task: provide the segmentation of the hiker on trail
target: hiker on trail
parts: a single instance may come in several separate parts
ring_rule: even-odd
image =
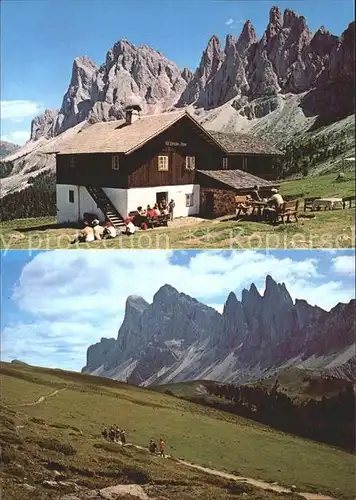
[[[114,427],[111,427],[109,431],[109,439],[113,442],[115,442],[115,437],[116,433]]]
[[[118,442],[119,442],[120,437],[121,435],[121,431],[119,427],[117,426],[115,430],[115,441]]]
[[[169,214],[170,216],[170,220],[172,221],[174,217],[174,213],[175,203],[173,199],[171,199],[168,205]]]
[[[105,426],[102,432],[102,436],[105,438],[103,439],[108,439],[108,430]]]
[[[149,451],[152,453],[156,453],[157,449],[157,443],[153,440],[151,438],[149,445]]]
[[[121,442],[123,446],[126,444],[126,434],[124,430],[121,430],[120,436],[121,438]]]
[[[161,438],[160,437],[159,444],[160,456],[165,458],[164,450],[165,446],[165,443],[163,439]]]

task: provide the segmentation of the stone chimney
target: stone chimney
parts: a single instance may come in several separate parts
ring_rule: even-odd
[[[140,106],[127,106],[125,110],[126,114],[125,116],[127,125],[130,125],[136,121],[140,118],[141,108]]]
[[[141,100],[138,96],[133,95],[127,99],[126,102],[125,113],[126,111],[126,125],[130,125],[139,119],[142,109],[141,104]]]

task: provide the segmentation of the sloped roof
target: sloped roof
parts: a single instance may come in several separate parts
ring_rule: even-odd
[[[197,172],[212,178],[218,181],[235,189],[252,189],[256,185],[262,187],[272,187],[278,185],[278,183],[274,183],[261,178],[244,171],[238,170],[197,170]]]
[[[64,141],[56,141],[46,147],[44,152],[48,154],[54,153],[65,154],[106,153],[121,153],[130,154],[161,133],[185,116],[189,117],[206,135],[207,139],[214,143],[227,153],[275,155],[283,154],[265,141],[252,135],[242,134],[227,134],[206,129],[193,117],[186,110],[182,110],[152,115],[143,116],[130,125],[126,125],[125,119],[106,122],[100,122],[92,125],[84,124],[76,135]]]
[[[85,128],[73,138],[56,151],[51,151],[61,154],[104,153],[113,153],[118,152],[129,154],[143,145],[151,139],[155,137],[174,124],[184,116],[188,116],[202,129],[201,125],[194,120],[185,110],[181,111],[170,112],[154,115],[143,116],[131,124],[127,126],[125,120],[121,120],[97,123]],[[213,142],[219,145],[215,139],[207,131],[207,134]]]
[[[208,131],[214,137],[228,153],[245,154],[281,155],[284,155],[284,153],[275,148],[268,142],[255,136],[249,134],[235,133],[227,133],[216,131]]]

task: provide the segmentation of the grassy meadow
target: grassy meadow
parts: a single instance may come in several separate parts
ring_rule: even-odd
[[[138,231],[133,237],[121,236],[113,240],[107,240],[71,245],[70,243],[78,232],[75,228],[58,226],[54,217],[14,220],[0,223],[1,249],[53,249],[57,248],[82,249],[118,248],[129,249],[216,248],[238,249],[243,248],[351,248],[354,244],[354,208],[351,209],[301,213],[298,223],[274,225],[252,221],[237,221],[232,217],[223,217],[218,219],[198,221],[192,224],[169,228],[159,228],[147,231]],[[281,194],[300,199],[313,196],[322,197],[343,197],[355,195],[355,173],[347,172],[344,181],[336,181],[336,174],[331,174],[281,183]]]
[[[146,492],[153,491],[155,499],[222,499],[231,499],[246,492],[247,498],[262,499],[281,498],[279,493],[256,490],[249,485],[212,476],[177,463],[175,459],[183,459],[196,464],[288,487],[295,485],[298,491],[329,494],[335,498],[353,499],[354,487],[354,459],[352,455],[335,448],[286,434],[237,416],[194,404],[165,394],[106,379],[65,371],[44,369],[21,365],[2,363],[0,370],[1,379],[0,440],[3,461],[0,472],[6,499],[24,498],[33,499],[56,498],[41,486],[43,481],[51,479],[52,469],[62,471],[63,476],[81,487],[96,488],[121,483],[137,483],[143,485]],[[167,444],[166,452],[173,457],[164,460],[140,450],[108,443],[101,436],[102,427],[115,424],[125,429],[128,442],[145,447],[151,438],[159,439],[162,435]],[[24,481],[36,486],[36,496],[18,496]],[[42,396],[50,396],[38,404],[29,405]]]

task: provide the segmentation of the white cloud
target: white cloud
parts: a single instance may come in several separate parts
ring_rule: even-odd
[[[5,100],[0,102],[1,106],[1,119],[4,120],[8,119],[11,120],[18,121],[21,119],[33,117],[44,111],[43,105],[44,104],[29,100],[15,100],[9,101]]]
[[[1,136],[1,140],[10,142],[21,145],[28,141],[30,137],[30,132],[27,130],[18,130],[20,131],[15,131],[8,134],[4,135]]]
[[[243,287],[249,287],[252,282],[263,292],[266,274],[271,274],[276,281],[285,283],[293,299],[301,298],[328,310],[340,301],[346,302],[353,297],[353,290],[340,281],[328,279],[320,274],[320,260],[314,256],[303,260],[297,260],[297,252],[290,252],[288,256],[254,251],[201,251],[192,255],[187,263],[187,253],[143,250],[109,251],[102,252],[69,251],[50,251],[38,253],[23,269],[22,273],[10,297],[24,313],[35,319],[31,324],[27,320],[9,325],[5,329],[3,349],[8,359],[17,357],[29,362],[40,364],[78,369],[84,365],[86,348],[103,337],[116,337],[123,318],[127,295],[140,295],[149,302],[160,287],[167,283],[220,311],[230,291],[235,291],[239,299]],[[324,254],[320,253],[320,259],[327,258]],[[180,257],[186,264],[180,264]]]
[[[230,17],[225,23],[225,25],[230,27],[231,29],[235,29],[238,25],[243,24],[244,24],[245,21],[243,20],[234,20],[234,19]]]
[[[336,257],[332,260],[334,271],[341,274],[347,274],[354,275],[355,273],[355,256],[351,255],[344,255]]]

